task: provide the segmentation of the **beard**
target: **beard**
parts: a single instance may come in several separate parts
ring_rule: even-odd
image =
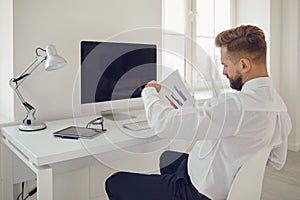
[[[230,87],[233,89],[238,90],[236,91],[241,91],[243,85],[242,81],[242,77],[243,76],[239,75],[234,79],[229,79],[230,83]]]

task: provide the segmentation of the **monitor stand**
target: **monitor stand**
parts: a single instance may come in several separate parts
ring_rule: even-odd
[[[104,118],[109,119],[114,121],[118,121],[132,119],[137,117],[132,115],[131,115],[127,113],[121,112],[123,111],[115,110],[116,111],[112,110],[104,110],[106,111],[101,111],[101,114]]]

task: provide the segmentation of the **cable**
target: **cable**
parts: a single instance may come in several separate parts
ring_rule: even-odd
[[[23,180],[22,184],[22,188],[20,193],[17,198],[17,200],[21,199],[19,198],[22,197],[22,199],[21,200],[25,199],[24,198],[24,184],[25,184]]]
[[[20,196],[21,198],[22,193],[20,193],[17,198],[17,200],[19,200]]]
[[[35,188],[31,190],[25,198],[24,200],[28,199],[30,196],[34,195],[37,191],[37,187],[35,187]]]

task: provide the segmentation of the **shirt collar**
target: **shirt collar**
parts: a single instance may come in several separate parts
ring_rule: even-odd
[[[242,90],[242,91],[246,91],[246,90],[258,88],[264,86],[272,86],[272,82],[270,77],[262,77],[258,78],[252,79],[248,81],[243,85]]]

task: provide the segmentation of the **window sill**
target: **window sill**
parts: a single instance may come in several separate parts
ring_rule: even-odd
[[[204,102],[212,98],[213,98],[212,92],[208,90],[201,90],[203,91],[198,91],[194,92],[193,97],[194,95],[194,98],[199,106],[203,105]],[[223,90],[223,92],[238,92],[228,87]]]

